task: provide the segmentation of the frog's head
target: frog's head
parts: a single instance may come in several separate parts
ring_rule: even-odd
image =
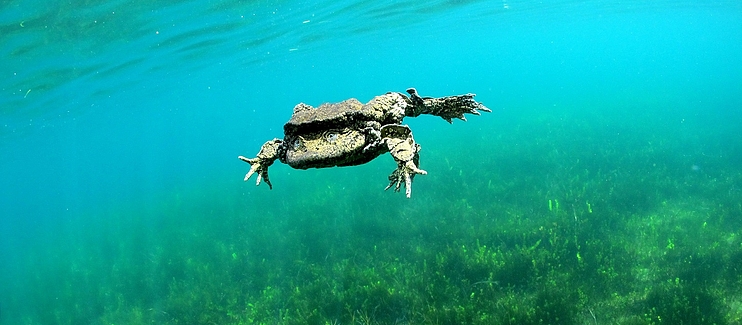
[[[370,127],[378,129],[381,125],[375,120],[382,116],[366,109],[358,100],[351,99],[335,104],[324,104],[315,109],[308,105],[302,103],[296,106],[291,119],[284,126],[284,144],[286,151],[284,162],[294,168],[300,169],[355,165],[367,162],[380,154],[376,151],[368,152],[364,151],[368,144],[368,138],[366,129]]]
[[[285,162],[292,167],[301,169],[329,167],[336,166],[353,165],[358,156],[366,145],[366,137],[361,130],[356,130],[349,128],[320,130],[298,134],[287,135],[284,144],[286,149]]]

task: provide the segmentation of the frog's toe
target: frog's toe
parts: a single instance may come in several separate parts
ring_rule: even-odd
[[[260,184],[261,178],[269,187],[269,189],[272,189],[272,185],[269,179],[267,167],[266,169],[261,170],[257,178],[256,186]]]
[[[405,167],[409,170],[408,173],[414,174],[418,174],[425,175],[428,173],[424,170],[420,169],[415,165],[413,161],[412,162],[411,160],[406,162]]]
[[[393,186],[395,192],[399,192],[402,184],[404,183],[406,197],[409,198],[411,197],[411,185],[415,174],[427,175],[427,172],[419,168],[415,165],[413,161],[407,161],[404,165],[398,166],[398,168],[394,170],[390,176],[388,177],[390,181],[389,185],[384,189],[387,190]]]
[[[269,180],[268,173],[268,169],[267,165],[258,158],[247,158],[243,156],[238,156],[239,159],[251,165],[250,169],[242,181],[247,181],[253,174],[257,174],[256,186],[260,185],[261,181],[265,180],[265,182],[269,187],[269,189],[272,189],[272,185]]]

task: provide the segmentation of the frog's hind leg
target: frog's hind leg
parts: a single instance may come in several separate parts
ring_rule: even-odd
[[[467,120],[464,114],[480,115],[479,111],[488,112],[492,111],[482,104],[473,99],[476,94],[468,94],[435,98],[431,97],[421,97],[414,88],[409,88],[407,91],[410,96],[409,101],[413,104],[406,107],[405,116],[416,117],[422,114],[427,114],[439,116],[451,124],[453,117],[465,121]]]
[[[428,172],[418,168],[419,164],[419,152],[422,147],[414,141],[410,128],[405,125],[386,125],[381,128],[381,136],[383,140],[394,159],[397,163],[397,167],[389,177],[390,184],[384,189],[387,190],[394,185],[395,192],[399,192],[402,183],[404,181],[406,197],[410,199],[411,193],[411,184],[416,174],[420,174],[424,175]]]

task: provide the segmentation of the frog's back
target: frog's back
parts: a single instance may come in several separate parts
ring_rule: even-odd
[[[302,107],[297,106],[291,118],[284,126],[284,130],[287,135],[341,127],[347,127],[360,124],[367,121],[381,121],[384,116],[383,112],[371,106],[366,106],[356,99],[352,98],[338,103],[325,103],[316,108],[312,108],[306,105]]]

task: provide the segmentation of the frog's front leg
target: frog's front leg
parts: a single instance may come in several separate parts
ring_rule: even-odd
[[[247,158],[243,156],[238,156],[239,159],[248,163],[252,166],[243,181],[247,181],[254,173],[257,173],[257,179],[256,186],[260,184],[262,178],[271,190],[273,185],[270,182],[268,174],[268,167],[273,164],[274,161],[279,158],[281,150],[283,150],[281,146],[283,141],[279,139],[274,139],[263,144],[256,158]]]
[[[429,114],[439,116],[446,120],[447,122],[452,123],[452,118],[457,118],[466,121],[465,113],[477,115],[481,115],[479,111],[490,112],[492,111],[482,104],[472,99],[476,94],[468,94],[435,98],[429,97],[421,97],[413,87],[406,90],[410,96],[410,100],[412,104],[405,109],[405,116],[415,117],[424,114]]]
[[[391,188],[394,184],[396,192],[399,192],[402,182],[404,182],[406,197],[410,199],[411,193],[411,184],[413,179],[416,174],[420,174],[425,175],[427,172],[418,168],[419,164],[419,156],[420,146],[414,141],[411,131],[407,125],[386,125],[381,128],[381,136],[387,147],[397,164],[397,168],[392,173],[389,177],[390,183],[384,190]]]

